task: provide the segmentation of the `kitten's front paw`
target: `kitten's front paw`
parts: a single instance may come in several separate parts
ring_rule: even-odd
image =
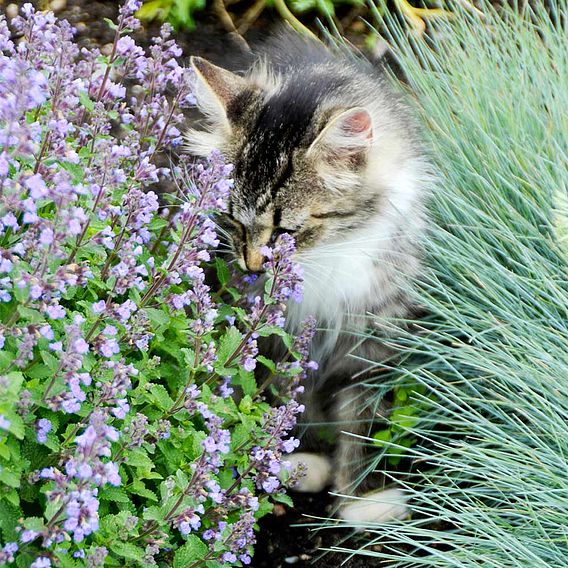
[[[407,505],[408,497],[401,489],[395,488],[391,488],[383,491],[373,492],[363,496],[348,504],[341,506],[339,510],[339,515],[343,520],[355,523],[381,523],[404,519],[409,513],[409,509]]]
[[[307,469],[305,476],[301,477],[298,483],[292,487],[293,491],[316,493],[321,491],[330,484],[332,467],[330,461],[327,457],[313,453],[303,452],[295,452],[286,457],[286,460],[290,462],[295,469],[301,462],[305,465]]]

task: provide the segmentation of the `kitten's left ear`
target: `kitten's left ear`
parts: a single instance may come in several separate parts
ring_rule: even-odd
[[[355,165],[359,163],[364,159],[373,140],[373,130],[372,117],[364,107],[355,107],[340,112],[333,116],[317,137],[308,150],[308,154],[314,155],[330,163],[339,162],[343,163],[349,162]]]
[[[251,85],[243,78],[229,71],[215,65],[202,58],[193,56],[190,61],[197,77],[196,92],[197,103],[201,110],[212,119],[222,122],[229,122],[231,105],[235,102],[240,95],[251,89]]]

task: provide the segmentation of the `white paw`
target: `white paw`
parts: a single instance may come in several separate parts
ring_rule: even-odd
[[[316,493],[321,491],[330,483],[331,475],[331,462],[327,457],[312,453],[302,452],[295,452],[286,457],[286,461],[291,462],[293,470],[302,462],[307,468],[306,473],[292,489],[299,492],[307,492]]]
[[[344,520],[356,523],[382,523],[397,520],[402,520],[410,513],[407,505],[408,497],[401,489],[395,488],[370,493],[359,498],[355,501],[341,507],[339,511],[339,516]]]

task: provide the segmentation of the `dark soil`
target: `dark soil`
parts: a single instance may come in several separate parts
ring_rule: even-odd
[[[313,517],[326,518],[332,516],[333,501],[327,493],[311,495],[293,495],[295,507],[275,506],[275,513],[262,519],[257,537],[256,553],[252,564],[254,568],[306,567],[325,568],[340,566],[347,568],[365,568],[379,565],[365,557],[350,558],[343,554],[324,551],[334,546],[356,547],[352,541],[348,542],[350,535],[348,530],[331,526],[326,529],[317,529],[309,525],[318,522]],[[103,53],[110,52],[114,34],[105,21],[106,17],[116,22],[118,9],[121,2],[96,0],[31,0],[39,9],[52,8],[59,18],[66,19],[77,29],[76,37],[79,45],[99,47]],[[192,32],[180,31],[176,36],[176,40],[184,52],[184,56],[201,55],[222,66],[230,53],[232,57],[241,49],[239,42],[229,37],[213,15],[204,12],[200,16],[196,30]],[[133,34],[140,45],[147,45],[150,39],[157,34],[159,27],[158,23],[145,26]],[[271,25],[271,15],[267,14],[256,22],[255,28],[250,30],[250,35],[262,35]],[[10,17],[14,16],[24,2],[8,2],[0,0],[0,13],[5,13]]]
[[[293,494],[294,508],[289,508],[276,505],[274,514],[261,520],[261,528],[252,565],[255,568],[285,568],[289,566],[296,568],[333,568],[341,566],[347,568],[368,568],[381,566],[379,561],[362,556],[350,557],[346,554],[328,551],[331,547],[358,548],[350,530],[332,526],[322,529],[311,526],[319,522],[314,517],[330,517],[333,511],[333,499],[326,493],[318,494]]]

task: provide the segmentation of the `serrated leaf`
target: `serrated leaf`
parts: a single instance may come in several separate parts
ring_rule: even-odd
[[[271,372],[275,373],[276,371],[276,364],[271,360],[262,355],[258,355],[256,359],[259,362],[269,369]]]
[[[23,520],[23,524],[24,528],[35,531],[40,532],[44,529],[44,519],[40,517],[28,517]]]
[[[126,559],[133,560],[141,562],[144,557],[144,548],[135,545],[131,543],[125,542],[116,541],[110,545],[111,550],[116,554]]]
[[[180,469],[179,468],[176,472],[176,477],[178,482],[178,486],[180,489],[184,490],[186,489],[188,484],[189,484],[189,480],[186,474]]]
[[[270,496],[272,497],[273,501],[277,502],[282,503],[291,507],[293,506],[293,501],[291,497],[287,494],[283,493],[275,493]]]
[[[157,502],[159,501],[157,496],[154,492],[147,488],[141,480],[135,480],[128,488],[130,492],[153,501]]]
[[[16,528],[19,526],[19,519],[22,514],[18,506],[5,500],[7,496],[5,493],[0,500],[0,527],[2,530],[2,534],[4,542],[11,540],[16,540],[17,536]]]
[[[17,489],[12,489],[5,494],[4,497],[9,503],[16,507],[20,507],[20,495]]]
[[[215,366],[216,368],[222,369],[230,356],[233,354],[240,344],[242,340],[242,334],[235,326],[230,326],[221,338],[217,352],[217,360]]]
[[[101,500],[113,501],[121,503],[127,503],[131,501],[131,500],[126,493],[123,488],[109,486],[105,486],[105,488],[100,490],[99,496]]]
[[[153,461],[152,461],[144,450],[140,448],[136,448],[129,451],[126,455],[126,462],[129,466],[136,467],[140,467],[148,469],[153,469],[154,465]]]
[[[40,353],[41,357],[46,365],[51,369],[54,374],[59,367],[59,360],[54,356],[50,353],[48,351],[42,350]]]
[[[216,256],[215,261],[215,265],[216,269],[217,277],[222,286],[224,286],[230,281],[231,275],[226,263],[220,258]]]
[[[26,374],[29,378],[34,379],[42,379],[53,376],[53,372],[47,365],[38,363],[34,365],[27,370],[26,369]]]
[[[4,412],[6,417],[10,420],[10,425],[8,429],[10,433],[14,435],[17,439],[21,440],[24,438],[25,428],[24,422],[20,416],[16,414],[15,409],[11,408]]]
[[[1,483],[13,488],[19,488],[21,483],[21,475],[20,471],[16,472],[6,467],[3,467],[1,473]]]
[[[157,327],[164,326],[168,325],[170,321],[170,317],[167,313],[162,310],[154,308],[145,308],[145,312],[153,326]]]
[[[165,410],[169,410],[173,407],[174,403],[165,387],[163,385],[155,384],[151,384],[149,391],[151,394],[151,399],[160,409]]]
[[[7,384],[7,390],[9,393],[16,394],[18,393],[20,389],[24,379],[22,373],[18,372],[9,372],[5,377],[5,384]]]
[[[164,513],[160,507],[156,506],[150,506],[145,509],[142,516],[144,520],[150,520],[155,521],[161,524],[164,522]]]
[[[244,370],[240,370],[238,376],[237,380],[233,381],[237,384],[240,385],[245,395],[253,396],[256,393],[257,387],[256,381],[253,372],[249,372]]]
[[[186,568],[194,562],[201,560],[207,555],[208,548],[198,536],[189,534],[186,543],[177,550],[174,557],[173,568]]]

